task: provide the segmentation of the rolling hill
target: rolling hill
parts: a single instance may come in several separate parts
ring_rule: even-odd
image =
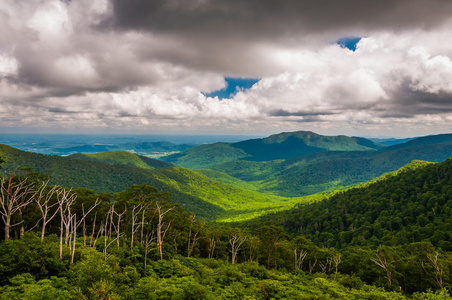
[[[298,200],[262,194],[252,191],[242,189],[212,180],[201,174],[191,170],[178,167],[159,161],[125,152],[111,152],[92,155],[80,154],[69,157],[51,156],[22,151],[5,145],[0,145],[0,156],[5,161],[2,165],[5,170],[13,170],[19,167],[27,167],[34,171],[51,175],[51,184],[58,184],[68,187],[85,187],[100,192],[113,193],[123,191],[133,184],[147,184],[155,187],[161,192],[169,192],[173,201],[179,204],[188,211],[192,211],[200,217],[212,220],[220,217],[225,218],[245,212],[255,215],[267,210],[278,209],[283,206],[292,205]]]
[[[164,161],[173,163],[183,167],[194,169],[198,169],[209,168],[217,164],[222,163],[239,160],[256,161],[266,161],[282,159],[288,159],[319,152],[330,151],[374,151],[382,148],[384,146],[363,138],[342,136],[323,136],[307,131],[298,131],[300,132],[283,133],[274,135],[261,139],[253,139],[235,143],[220,143],[196,146],[180,153],[160,158]]]
[[[134,166],[147,169],[156,169],[166,167],[170,167],[174,166],[174,165],[150,158],[144,156],[136,155],[126,151],[112,151],[110,152],[104,152],[92,154],[87,154],[83,153],[73,154],[69,156],[71,158],[95,161],[107,163],[112,165],[117,164]]]

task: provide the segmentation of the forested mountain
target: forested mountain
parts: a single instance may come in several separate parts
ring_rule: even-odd
[[[260,161],[267,161],[279,159],[288,159],[308,154],[326,151],[373,151],[381,148],[384,146],[363,138],[342,136],[324,136],[308,131],[300,131],[296,132],[275,134],[263,139],[255,139],[234,143],[221,143],[196,146],[184,152],[161,158],[163,161],[174,163],[180,166],[194,169],[209,168],[217,164],[237,160]]]
[[[50,156],[22,151],[5,145],[0,145],[0,156],[6,161],[3,165],[5,170],[13,170],[19,167],[27,167],[33,171],[51,175],[50,183],[62,185],[68,187],[84,187],[100,192],[113,193],[123,191],[133,184],[147,184],[169,193],[174,202],[178,203],[185,209],[193,212],[200,217],[212,220],[216,219],[220,216],[225,217],[245,212],[250,213],[261,213],[266,210],[293,204],[297,199],[292,200],[271,195],[266,195],[236,187],[215,181],[197,172],[152,159],[125,152],[109,152],[97,154],[78,154],[70,157]]]
[[[376,247],[381,244],[393,246],[426,241],[430,242],[434,245],[448,251],[452,251],[452,158],[440,163],[428,164],[419,168],[400,171],[396,176],[389,177],[384,180],[379,180],[362,188],[355,188],[338,193],[326,200],[315,203],[302,205],[295,209],[266,216],[255,222],[253,226],[259,227],[265,224],[280,224],[290,233],[296,235],[303,235],[310,239],[317,245],[322,245],[339,249],[350,245]]]
[[[404,148],[409,148],[409,147],[426,145],[441,144],[448,144],[452,143],[452,134],[442,134],[438,135],[432,135],[413,139],[406,142],[391,146],[386,148],[385,151],[392,151]]]
[[[253,186],[256,191],[288,197],[301,196],[312,194],[324,191],[329,191],[368,181],[384,173],[395,171],[414,160],[421,160],[435,162],[440,162],[452,156],[452,143],[448,142],[452,135],[440,135],[415,139],[403,144],[380,149],[376,151],[323,151],[304,155],[290,159],[266,161],[251,161],[238,155],[233,160],[227,161],[227,152],[221,152],[224,147],[232,148],[232,146],[223,144],[221,148],[217,147],[215,151],[208,151],[208,145],[203,145],[205,152],[209,154],[212,162],[223,154],[222,162],[212,163],[208,168],[217,172],[201,171],[207,176],[220,181],[242,187]],[[197,164],[203,157],[191,160],[192,156],[196,158],[195,147],[185,152],[187,155],[183,158],[191,161],[187,164]],[[221,177],[218,172],[226,174]],[[235,181],[229,177],[235,177]]]

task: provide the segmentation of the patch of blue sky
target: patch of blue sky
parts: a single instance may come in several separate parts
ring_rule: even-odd
[[[343,48],[346,48],[352,51],[355,51],[358,43],[362,38],[363,37],[356,37],[352,36],[350,37],[343,37],[337,40],[335,43],[339,45]]]
[[[241,91],[245,91],[249,89],[256,83],[261,79],[253,78],[241,78],[229,77],[225,77],[226,87],[220,90],[214,91],[210,93],[202,93],[207,97],[217,97],[220,99],[229,99],[233,97],[237,92]]]

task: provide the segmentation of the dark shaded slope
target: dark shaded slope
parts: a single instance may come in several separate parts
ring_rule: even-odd
[[[393,151],[405,148],[424,145],[440,144],[447,143],[452,143],[452,134],[441,134],[439,135],[435,135],[416,138],[406,142],[385,148],[384,150],[387,151]]]

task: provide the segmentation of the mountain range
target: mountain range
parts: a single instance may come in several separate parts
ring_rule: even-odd
[[[240,142],[206,144],[192,147],[182,152],[164,157],[158,160],[124,151],[112,151],[94,154],[75,154],[65,157],[32,153],[23,151],[4,145],[0,145],[0,155],[6,162],[2,164],[5,170],[13,170],[18,167],[28,167],[34,171],[51,175],[51,183],[71,187],[85,187],[100,192],[116,193],[125,190],[132,184],[149,184],[162,191],[169,192],[172,199],[187,210],[209,220],[231,220],[246,219],[258,216],[266,212],[290,208],[297,204],[323,199],[330,194],[373,179],[385,173],[396,171],[414,160],[437,162],[443,161],[452,156],[452,135],[448,134],[416,138],[397,145],[387,146],[362,138],[342,136],[323,136],[310,132],[279,133],[262,139],[253,139]]]

